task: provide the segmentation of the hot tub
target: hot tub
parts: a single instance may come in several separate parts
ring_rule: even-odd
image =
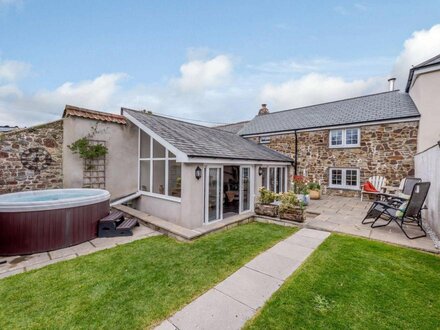
[[[53,190],[31,191],[0,195],[0,256],[29,254],[48,251],[67,247],[78,244],[97,237],[98,221],[109,213],[109,203],[110,195],[108,191],[99,189],[51,189]]]

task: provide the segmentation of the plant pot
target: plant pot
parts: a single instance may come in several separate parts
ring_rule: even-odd
[[[312,200],[319,200],[320,198],[320,190],[310,190],[310,194],[309,192],[310,198]]]
[[[255,206],[255,213],[259,215],[262,215],[272,217],[277,217],[278,215],[278,205],[265,204],[257,203]]]
[[[304,209],[300,207],[295,207],[294,209],[290,209],[286,211],[281,211],[279,212],[280,216],[280,218],[284,220],[300,222],[304,222]]]
[[[297,194],[298,201],[302,202],[304,205],[308,205],[310,201],[310,196],[309,194],[305,195],[301,194]]]

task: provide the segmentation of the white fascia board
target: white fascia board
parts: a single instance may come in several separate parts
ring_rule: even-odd
[[[135,118],[123,110],[123,115],[143,131],[149,135],[155,140],[157,141],[167,149],[176,155],[176,160],[177,162],[181,162],[183,163],[188,162],[188,158],[187,154],[181,151],[167,141],[161,137],[156,133],[147,127]]]
[[[265,161],[245,160],[233,159],[211,158],[194,157],[190,157],[187,163],[210,164],[221,164],[225,165],[230,164],[236,165],[234,164],[247,165],[255,165],[253,164],[262,165],[276,165],[280,166],[287,165],[291,165],[291,163],[289,162],[283,162]]]
[[[356,127],[371,126],[383,124],[397,123],[408,122],[417,122],[421,118],[413,117],[411,118],[398,119],[379,121],[370,122],[362,123],[358,123],[342,125],[329,126],[325,127],[314,128],[283,131],[266,133],[262,133],[246,135],[241,136],[244,138],[254,137],[267,136],[272,136],[290,134],[294,133],[296,131],[297,133],[304,132],[319,131],[326,130],[330,130]]]
[[[423,68],[418,69],[414,69],[413,77],[410,88],[411,89],[414,85],[418,77],[419,76],[428,73],[440,70],[440,64],[436,64],[438,65],[435,65]]]

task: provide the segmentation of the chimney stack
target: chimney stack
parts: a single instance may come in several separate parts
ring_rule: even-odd
[[[390,78],[389,80],[388,78],[389,86],[389,91],[394,91],[394,89],[396,78]]]
[[[263,115],[270,113],[269,109],[267,108],[267,104],[263,104],[262,103],[261,108],[258,113],[258,116]]]

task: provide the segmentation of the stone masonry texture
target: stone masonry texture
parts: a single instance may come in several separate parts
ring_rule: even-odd
[[[42,125],[0,134],[0,194],[29,190],[35,190],[57,188],[62,188],[63,184],[62,163],[63,121],[61,120]]]
[[[361,185],[370,177],[376,175],[384,176],[388,181],[389,185],[398,186],[402,178],[414,175],[414,157],[416,153],[417,144],[418,122],[405,122],[403,123],[394,123],[365,126],[360,126],[360,147],[348,148],[329,148],[329,129],[297,133],[298,139],[298,174],[307,176],[309,180],[320,182],[323,187],[324,193],[331,195],[358,196],[360,191],[333,189],[328,189],[329,168],[333,167],[348,168],[359,168]],[[267,146],[293,158],[295,153],[295,137],[293,133],[271,136],[270,142]],[[259,138],[251,138],[257,143]]]

